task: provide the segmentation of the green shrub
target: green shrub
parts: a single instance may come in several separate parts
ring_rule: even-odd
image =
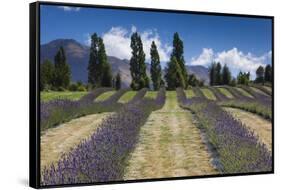
[[[69,86],[69,90],[72,91],[77,91],[78,89],[78,85],[74,83],[73,83]]]
[[[77,91],[87,91],[86,86],[85,88],[82,84],[82,86],[78,86]]]

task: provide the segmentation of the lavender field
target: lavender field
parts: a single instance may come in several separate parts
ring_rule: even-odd
[[[68,93],[66,99],[57,92],[53,99],[50,94],[47,100],[41,102],[41,185],[48,185],[103,182],[144,179],[191,176],[219,175],[241,173],[267,172],[272,170],[272,111],[271,88],[256,85],[251,87],[242,85],[235,87],[226,86],[214,87],[193,87],[186,90],[179,88],[175,91],[168,91],[162,88],[158,91],[150,91],[145,88],[135,92],[130,89],[115,90],[111,88],[99,88],[74,98]]]

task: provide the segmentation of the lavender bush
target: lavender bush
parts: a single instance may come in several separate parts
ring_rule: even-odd
[[[220,105],[230,107],[242,109],[259,115],[265,118],[266,119],[271,120],[272,118],[272,110],[271,103],[272,105],[271,98],[269,97],[265,97],[264,95],[260,96],[256,94],[253,96],[257,96],[255,98],[251,98],[244,96],[241,94],[240,94],[238,90],[231,87],[226,87],[228,86],[224,87],[231,92],[230,93],[234,96],[235,99],[231,99],[223,101],[222,101],[219,103]],[[245,89],[248,88],[247,86]]]
[[[267,94],[267,95],[272,96],[272,91],[269,90],[263,86],[254,84],[253,86],[252,84],[253,87],[258,89],[262,91]]]
[[[79,100],[75,101],[64,99],[60,99],[54,100],[47,102],[41,102],[40,109],[40,120],[41,132],[49,128],[69,120],[75,118],[85,115],[90,114],[116,110],[120,107],[120,104],[113,104],[113,100],[107,103],[94,103],[94,99],[98,97],[101,94],[107,91],[112,90],[111,88],[99,88],[95,90],[84,96]]]
[[[182,107],[191,110],[196,116],[199,122],[200,127],[204,130],[210,143],[212,144],[219,156],[219,160],[221,167],[220,169],[222,173],[234,173],[271,171],[272,167],[272,156],[271,154],[264,144],[261,144],[252,132],[248,131],[246,127],[239,121],[235,119],[214,102],[203,98],[190,99],[186,99],[180,89],[178,89],[178,100]]]
[[[62,157],[57,164],[45,169],[42,172],[41,185],[48,185],[84,183],[100,182],[122,180],[123,175],[129,153],[134,149],[140,128],[145,122],[147,118],[152,111],[161,107],[165,101],[165,90],[161,89],[158,94],[156,100],[148,99],[143,99],[126,105],[117,112],[104,120],[98,129],[89,139],[84,141],[70,152]]]

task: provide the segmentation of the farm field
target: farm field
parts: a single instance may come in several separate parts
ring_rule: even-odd
[[[260,142],[265,144],[270,151],[271,151],[272,143],[272,133],[271,122],[261,117],[254,114],[250,113],[249,112],[234,108],[224,108],[227,112],[231,113],[235,118],[240,120],[249,130],[253,131],[257,137],[258,137]]]
[[[213,167],[211,163],[211,158],[207,150],[206,146],[202,141],[199,129],[194,125],[192,115],[190,112],[179,107],[175,91],[168,91],[166,94],[166,101],[162,109],[152,112],[145,124],[141,127],[138,143],[135,149],[129,159],[124,178],[124,180],[158,178],[169,177],[184,176],[205,175],[218,173]]]
[[[74,119],[69,122],[60,125],[55,128],[50,129],[43,134],[41,138],[41,171],[46,167],[50,167],[51,163],[55,163],[64,154],[69,152],[73,148],[79,144],[83,140],[88,139],[89,135],[96,131],[99,125],[105,117],[109,116],[109,113],[103,113],[99,114],[95,114],[89,115],[75,119]]]
[[[89,182],[101,181],[99,177],[103,172],[110,171],[105,179],[110,181],[189,176],[195,176],[230,173],[239,173],[271,170],[271,160],[272,132],[271,119],[261,113],[265,110],[258,110],[272,98],[249,87],[222,87],[215,87],[191,88],[187,90],[177,89],[177,91],[166,91],[162,89],[158,91],[150,91],[146,89],[134,91],[128,89],[116,91],[107,88],[97,89],[92,92],[88,92],[76,100],[69,100],[70,94],[63,101],[60,96],[52,97],[53,102],[44,102],[44,121],[48,127],[41,132],[41,170],[43,178],[42,184],[51,184],[54,176],[70,172],[67,168],[75,166],[75,174],[70,180],[78,180],[84,182]],[[255,100],[253,96],[259,96],[246,92],[247,88],[251,88],[255,92],[263,97]],[[57,103],[57,99],[60,104],[64,105],[66,109],[57,109],[53,103]],[[236,154],[247,155],[253,155],[248,159],[235,157]],[[85,174],[90,175],[89,179],[81,178],[80,173]],[[251,164],[256,164],[257,170],[251,171]],[[232,104],[243,105],[238,108],[233,108]],[[236,131],[241,131],[242,137],[236,134]],[[103,158],[96,161],[97,155]],[[52,110],[56,110],[56,115],[52,114]],[[98,164],[99,169],[95,170],[95,165]],[[88,169],[82,170],[86,164]],[[235,92],[241,92],[238,97]],[[77,159],[72,160],[75,154]],[[59,179],[67,180],[61,176]],[[235,146],[230,143],[235,141]],[[224,135],[229,137],[224,139]],[[66,160],[69,165],[65,165]]]

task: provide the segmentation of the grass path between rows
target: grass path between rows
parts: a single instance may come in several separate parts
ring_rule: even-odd
[[[176,92],[166,92],[166,101],[164,107],[157,111],[152,112],[144,126],[141,129],[138,143],[135,149],[129,158],[124,177],[125,180],[173,177],[203,175],[214,174],[218,172],[213,167],[211,163],[211,158],[207,150],[206,146],[202,141],[199,129],[195,125],[192,120],[192,114],[188,111],[184,110],[178,106]]]
[[[231,114],[232,114],[233,117],[240,120],[249,130],[254,132],[254,133],[262,143],[264,143],[271,152],[272,146],[272,125],[270,121],[266,120],[261,117],[257,115],[240,109],[232,108],[225,107],[224,109]]]
[[[48,129],[42,137],[41,135],[41,143],[40,147],[41,151],[40,150],[41,156],[41,171],[45,166],[48,167],[52,163],[56,163],[59,159],[64,153],[68,153],[71,149],[78,145],[81,141],[87,138],[96,131],[99,125],[105,117],[106,117],[111,113],[102,113],[98,114],[93,114],[78,118],[74,119],[55,128]]]

